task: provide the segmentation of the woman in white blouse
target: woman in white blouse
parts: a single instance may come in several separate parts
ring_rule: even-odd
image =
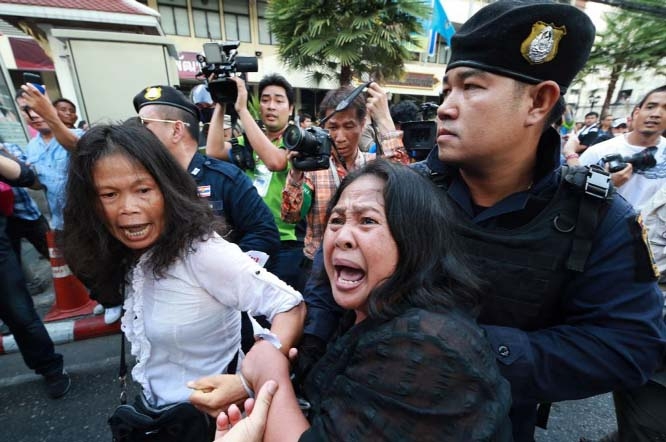
[[[71,156],[65,215],[65,256],[73,271],[91,289],[117,296],[124,290],[125,296],[122,326],[137,362],[132,371],[133,378],[140,383],[146,403],[156,407],[187,400],[192,391],[187,387],[187,382],[201,377],[235,370],[236,355],[240,352],[241,328],[240,311],[249,311],[256,315],[265,315],[272,323],[271,332],[265,331],[284,352],[294,345],[301,332],[305,311],[301,294],[263,269],[236,246],[218,235],[221,225],[197,194],[196,184],[148,129],[143,127],[111,125],[92,127],[79,141],[77,151]],[[242,379],[230,375],[226,393],[230,403],[246,397]]]

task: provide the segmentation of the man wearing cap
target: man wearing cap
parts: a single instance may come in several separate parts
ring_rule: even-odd
[[[626,117],[622,117],[620,118],[615,118],[613,121],[612,127],[611,129],[613,136],[618,136],[624,134],[628,132],[627,119]]]
[[[515,442],[533,441],[535,424],[545,425],[548,406],[543,406],[537,420],[537,404],[582,398],[646,383],[666,349],[666,331],[661,316],[661,294],[656,284],[648,247],[642,239],[643,231],[631,206],[621,198],[607,196],[609,177],[603,170],[578,169],[564,175],[560,165],[560,137],[551,124],[560,118],[566,106],[562,96],[587,59],[596,33],[590,19],[575,7],[544,0],[500,0],[481,9],[464,24],[452,38],[452,55],[443,80],[443,101],[438,110],[437,146],[425,161],[412,166],[442,188],[442,197],[449,198],[457,213],[456,230],[487,283],[478,320],[486,332],[501,371],[513,388],[511,417]],[[321,312],[317,321],[334,323],[339,313],[331,310],[327,320]],[[322,296],[319,307],[333,304]],[[320,324],[320,329],[335,330],[330,324]]]
[[[179,91],[170,86],[152,86],[144,89],[135,96],[133,102],[139,121],[155,134],[176,159],[191,175],[198,185],[199,196],[208,201],[212,209],[218,214],[223,216],[232,229],[230,240],[238,244],[243,251],[259,251],[271,255],[277,252],[279,245],[279,236],[271,213],[246,175],[234,165],[208,157],[198,152],[199,118],[199,109]]]
[[[537,404],[578,399],[618,389],[639,386],[648,380],[666,349],[666,332],[661,315],[661,295],[655,280],[649,249],[642,238],[643,231],[631,206],[621,198],[606,196],[608,177],[603,171],[583,171],[587,186],[575,184],[578,174],[570,173],[563,177],[559,167],[560,139],[551,124],[562,115],[566,89],[587,60],[596,33],[590,19],[577,8],[544,0],[501,0],[485,7],[468,20],[452,38],[452,54],[443,82],[443,101],[438,110],[437,150],[433,150],[422,166],[456,206],[461,219],[457,227],[468,251],[480,266],[488,283],[478,321],[486,331],[502,372],[512,385],[513,406],[511,414],[515,441],[532,441],[537,417]]]

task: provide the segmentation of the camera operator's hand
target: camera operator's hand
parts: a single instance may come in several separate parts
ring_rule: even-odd
[[[380,87],[377,83],[373,82],[368,86],[366,93],[367,95],[366,107],[369,115],[374,121],[380,133],[386,133],[395,130],[395,126],[390,115],[387,92]]]
[[[290,180],[294,182],[298,182],[302,181],[304,176],[304,172],[297,167],[298,163],[293,161],[295,159],[301,157],[301,153],[296,151],[288,151],[287,156],[288,161],[291,161],[292,167],[289,172],[288,176]]]
[[[617,188],[621,186],[629,180],[633,174],[633,166],[631,163],[627,163],[627,166],[623,169],[617,172],[611,174],[611,178],[613,185]],[[604,169],[608,170],[609,167],[607,163]]]
[[[243,110],[247,110],[247,106],[248,98],[247,90],[245,82],[239,77],[233,76],[229,78],[236,83],[237,89],[237,98],[235,104],[234,104],[236,112],[240,113]]]

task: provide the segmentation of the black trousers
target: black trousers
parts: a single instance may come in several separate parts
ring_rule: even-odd
[[[11,246],[19,260],[21,259],[21,239],[26,238],[42,256],[47,259],[49,258],[49,252],[46,238],[46,234],[49,229],[48,223],[43,215],[36,220],[27,220],[11,216],[7,220],[7,234],[11,242]]]
[[[618,425],[619,441],[624,442],[666,442],[666,387],[654,381],[648,381],[648,383],[640,387],[613,393]]]
[[[61,355],[55,352],[54,345],[42,321],[36,311],[31,297],[28,292],[22,270],[15,254],[10,245],[10,241],[6,233],[6,220],[5,216],[0,216],[0,318],[9,328],[27,366],[38,374],[47,376],[62,372],[63,366],[63,359]]]

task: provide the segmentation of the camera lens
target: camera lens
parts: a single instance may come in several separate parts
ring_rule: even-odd
[[[292,150],[298,146],[301,142],[303,138],[303,135],[301,130],[298,126],[294,125],[289,125],[285,131],[283,137],[284,144],[287,149]]]

